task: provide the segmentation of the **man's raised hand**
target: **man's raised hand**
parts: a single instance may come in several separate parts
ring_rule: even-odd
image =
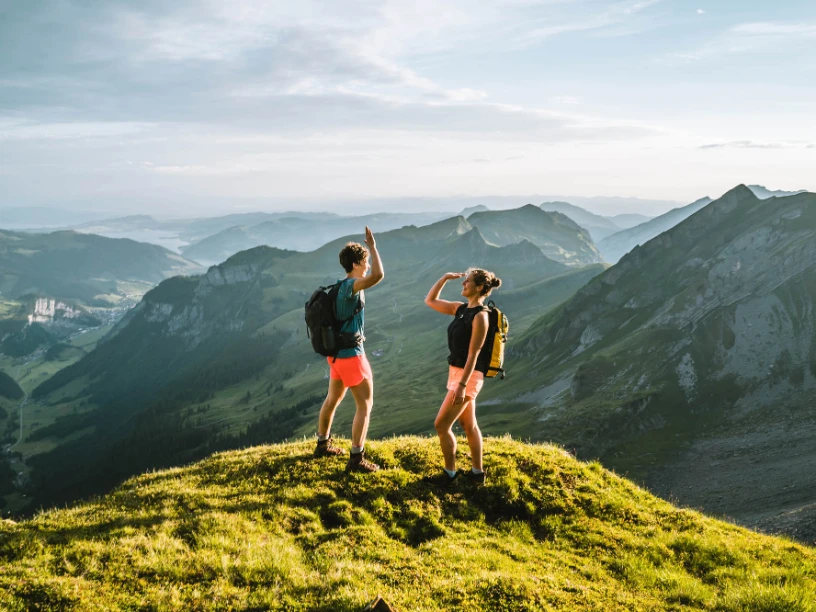
[[[365,242],[369,249],[373,249],[376,248],[376,244],[374,236],[372,232],[368,226],[366,226],[365,231]]]

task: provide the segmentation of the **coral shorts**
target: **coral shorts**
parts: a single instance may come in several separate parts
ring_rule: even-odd
[[[360,384],[366,378],[372,381],[373,377],[370,365],[365,355],[359,355],[354,357],[342,358],[327,357],[327,360],[330,367],[330,378],[334,380],[340,380],[345,387],[354,387]]]
[[[484,383],[484,373],[474,370],[468,381],[465,391],[465,396],[470,398],[475,399],[480,391]],[[462,378],[464,370],[461,368],[449,366],[449,373],[447,389],[451,391],[456,391]]]

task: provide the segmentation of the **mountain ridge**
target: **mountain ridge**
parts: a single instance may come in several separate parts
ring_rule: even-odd
[[[526,239],[539,247],[548,258],[570,265],[585,265],[601,262],[601,256],[588,232],[568,217],[558,212],[549,213],[534,205],[528,204],[520,208],[507,210],[477,212],[470,215],[467,220],[470,224],[478,227],[487,241],[502,247]]]
[[[601,240],[598,246],[606,261],[614,264],[624,255],[640,244],[647,242],[661,233],[670,229],[711,202],[711,198],[705,196],[685,206],[673,209],[646,222],[613,234]]]
[[[816,534],[807,523],[816,489],[800,475],[816,462],[809,448],[816,380],[816,322],[813,315],[816,299],[816,195],[807,193],[762,201],[741,184],[661,235],[627,253],[618,263],[589,282],[568,301],[532,325],[515,350],[531,359],[528,374],[534,379],[516,399],[534,404],[552,438],[575,446],[641,478],[656,492],[754,524],[772,525],[774,516],[802,507],[799,524],[783,520],[788,533],[809,542]],[[743,435],[742,452],[766,457],[775,475],[769,482],[762,462],[746,464],[724,458]],[[773,450],[785,438],[800,441],[778,457]],[[726,465],[721,478],[705,480],[711,465]]]

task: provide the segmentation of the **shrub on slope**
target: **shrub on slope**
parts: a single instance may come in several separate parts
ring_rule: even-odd
[[[559,448],[500,439],[486,440],[489,485],[479,490],[462,483],[451,490],[435,491],[420,480],[423,475],[436,473],[440,459],[437,440],[412,437],[370,443],[370,455],[387,469],[372,475],[345,475],[343,459],[311,459],[312,441],[219,453],[195,465],[135,477],[106,497],[72,508],[44,512],[28,522],[0,525],[0,608],[8,610],[294,610],[359,612],[378,592],[400,611],[620,610],[809,611],[816,609],[816,552],[785,540],[768,537],[670,505],[597,465],[578,462]]]
[[[4,372],[0,370],[0,397],[3,397],[14,400],[20,399],[24,397],[24,393],[15,380]]]

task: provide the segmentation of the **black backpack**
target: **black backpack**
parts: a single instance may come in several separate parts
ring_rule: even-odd
[[[345,333],[340,331],[343,324],[364,309],[364,301],[358,293],[358,302],[353,314],[349,319],[339,320],[336,315],[336,302],[341,282],[326,287],[322,286],[315,290],[305,305],[305,319],[307,327],[307,334],[316,353],[329,357],[335,357],[340,350],[355,347],[366,339],[359,333]]]

